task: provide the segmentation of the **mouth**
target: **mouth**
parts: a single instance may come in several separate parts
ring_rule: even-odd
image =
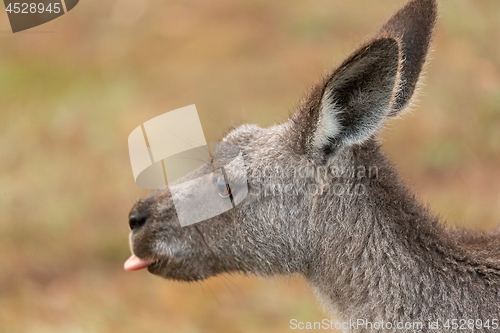
[[[139,252],[143,253],[140,257],[135,254],[133,248],[135,247],[131,244],[132,255],[128,258],[124,264],[124,271],[137,271],[147,269],[151,274],[160,275],[164,274],[167,268],[169,269],[183,261],[186,257],[186,253],[183,248],[179,243],[175,242],[166,243],[162,242],[157,244],[153,249],[142,250]]]
[[[127,271],[135,271],[139,270],[156,265],[159,261],[160,260],[150,259],[148,260],[139,258],[134,254],[132,254],[130,258],[125,262],[124,266],[124,270]]]

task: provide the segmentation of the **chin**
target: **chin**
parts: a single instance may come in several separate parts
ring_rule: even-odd
[[[200,281],[206,279],[216,274],[207,274],[205,269],[202,269],[196,265],[193,266],[183,265],[182,262],[184,260],[178,261],[170,259],[161,259],[148,266],[148,271],[152,274],[171,280],[189,282]]]

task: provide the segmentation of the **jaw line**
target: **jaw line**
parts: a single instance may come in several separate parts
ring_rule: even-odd
[[[153,249],[154,255],[160,259],[158,260],[163,260],[167,259],[170,261],[178,261],[182,260],[185,256],[186,252],[185,246],[177,242],[173,242],[157,241]]]

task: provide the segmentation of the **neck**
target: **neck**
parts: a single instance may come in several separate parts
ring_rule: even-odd
[[[422,320],[426,323],[433,318],[483,318],[500,314],[500,258],[497,253],[500,246],[500,236],[492,234],[474,234],[446,229],[439,221],[420,205],[401,183],[398,177],[383,155],[377,151],[377,165],[381,166],[377,179],[363,179],[367,192],[358,197],[348,196],[336,198],[339,205],[336,212],[317,209],[310,237],[312,244],[318,244],[308,278],[327,307],[336,319],[400,321]],[[363,153],[356,156],[358,162],[363,163]],[[483,243],[487,243],[492,248],[487,250]]]

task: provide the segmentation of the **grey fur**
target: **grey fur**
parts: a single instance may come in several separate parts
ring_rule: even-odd
[[[238,145],[244,155],[250,195],[234,209],[207,221],[181,228],[178,223],[169,190],[160,190],[135,204],[131,214],[147,216],[145,224],[131,233],[131,248],[138,257],[157,261],[148,268],[150,272],[174,280],[191,281],[204,279],[226,271],[267,276],[298,274],[304,276],[314,288],[325,307],[340,321],[363,319],[373,322],[423,322],[422,332],[447,330],[430,330],[427,325],[434,320],[463,319],[499,320],[500,313],[500,232],[479,233],[446,228],[418,202],[402,183],[397,173],[380,149],[375,135],[386,119],[400,112],[411,98],[426,56],[436,15],[435,0],[414,0],[394,16],[374,39],[355,52],[341,66],[312,89],[288,122],[265,129],[252,125],[243,125],[230,132],[223,140]],[[358,327],[357,331],[385,331]],[[385,329],[399,332],[405,329]]]

